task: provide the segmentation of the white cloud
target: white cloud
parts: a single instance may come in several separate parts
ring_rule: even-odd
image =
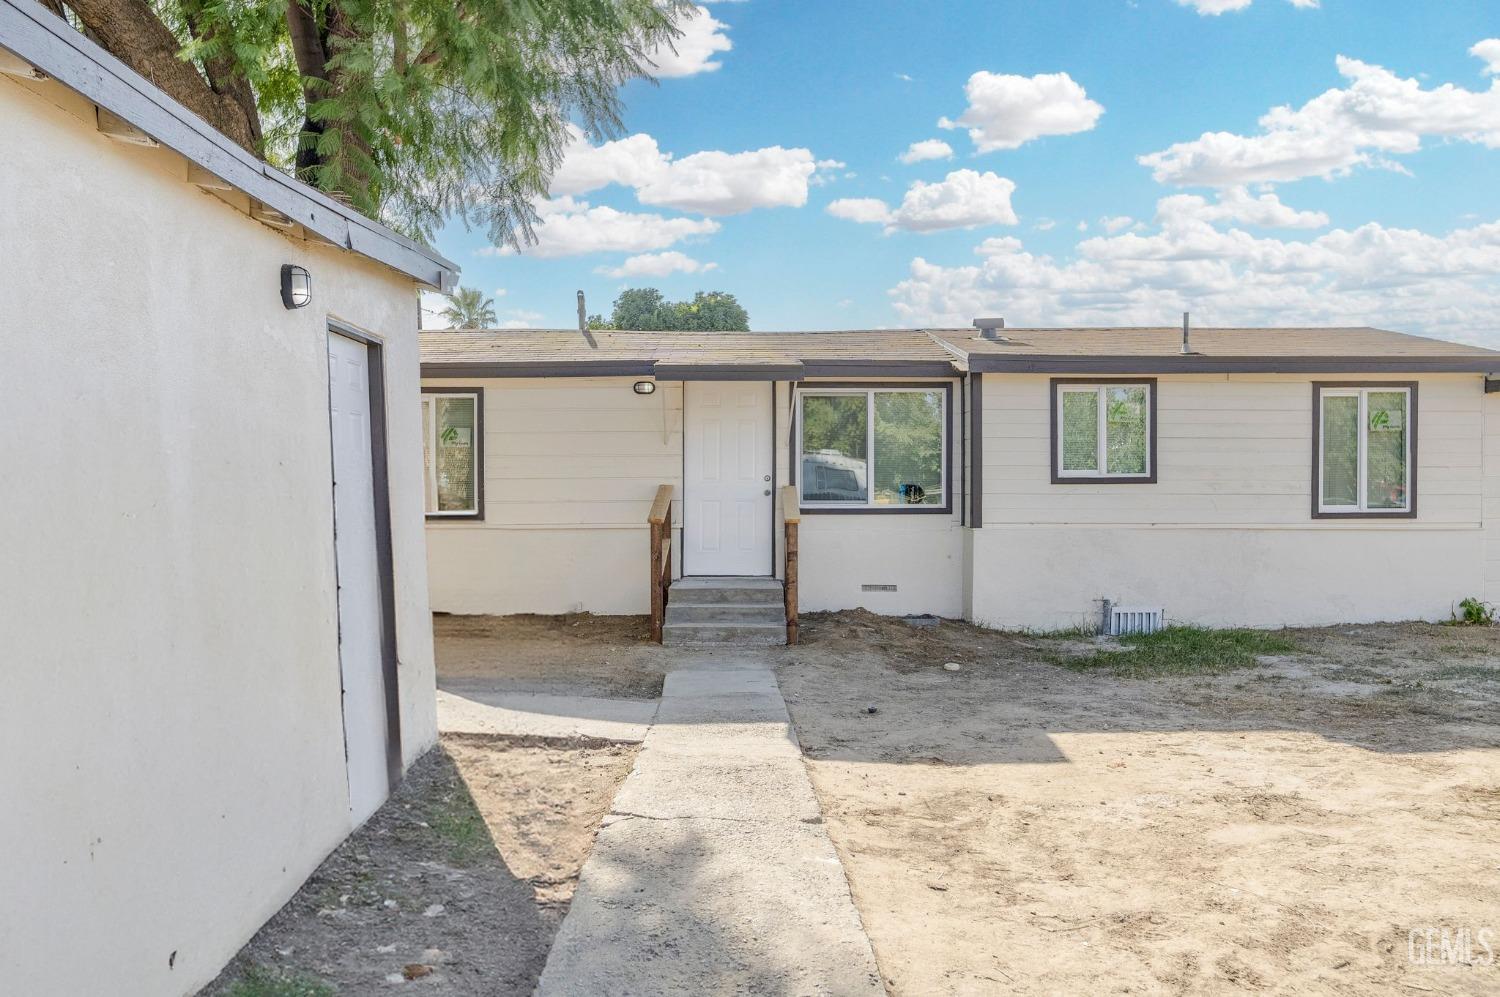
[[[1317,211],[1300,211],[1283,204],[1273,192],[1253,197],[1244,187],[1231,187],[1218,191],[1216,203],[1209,203],[1204,197],[1183,194],[1166,197],[1158,200],[1156,218],[1162,225],[1171,225],[1182,219],[1209,222],[1226,221],[1267,228],[1313,229],[1326,226],[1330,220],[1325,213]]]
[[[663,277],[676,273],[697,273],[716,269],[718,264],[711,262],[703,263],[678,251],[669,251],[659,253],[630,256],[618,267],[599,267],[595,272],[615,278],[652,277]]]
[[[978,71],[971,76],[964,87],[969,107],[955,120],[940,117],[938,125],[946,129],[966,128],[979,153],[1016,148],[1031,140],[1048,135],[1065,135],[1091,130],[1105,109],[1087,96],[1085,90],[1066,73],[1044,74],[1028,77]]]
[[[823,186],[835,182],[838,178],[838,171],[843,170],[847,164],[841,161],[830,159],[816,161],[813,174],[809,177],[808,182],[811,186]],[[855,174],[847,171],[843,176],[847,179],[853,178]]]
[[[826,210],[835,216],[858,222],[883,223],[887,234],[898,230],[924,232],[998,224],[1016,224],[1018,220],[1010,202],[1015,182],[991,172],[980,173],[964,169],[949,173],[943,181],[932,183],[917,181],[908,188],[900,206],[893,210],[882,200],[874,198],[843,199],[832,202]]]
[[[1081,233],[1088,231],[1089,226],[1087,220],[1080,220],[1076,226],[1076,230]]]
[[[710,219],[667,217],[658,214],[624,212],[605,206],[593,206],[570,197],[558,197],[535,205],[540,220],[534,227],[537,243],[524,249],[524,254],[544,258],[552,258],[598,252],[636,253],[662,249],[689,237],[710,234],[719,230],[719,223]],[[506,246],[479,249],[480,255],[513,255],[516,250]]]
[[[682,35],[669,44],[665,43],[647,55],[652,74],[659,78],[672,78],[683,77],[719,70],[723,64],[714,58],[719,53],[731,51],[732,44],[727,34],[728,26],[714,18],[705,7],[696,7],[696,14],[681,23]]]
[[[498,298],[506,296],[508,293],[508,289],[503,287],[496,287],[492,293],[493,297]]]
[[[944,267],[921,258],[913,259],[908,276],[889,292],[895,309],[905,323],[967,325],[975,314],[1003,314],[1015,325],[1162,325],[1182,311],[1191,309],[1202,324],[1391,326],[1469,341],[1500,338],[1500,220],[1438,235],[1370,223],[1352,230],[1334,229],[1314,238],[1286,239],[1259,237],[1241,229],[1207,221],[1168,198],[1158,204],[1158,218],[1165,219],[1157,231],[1082,239],[1068,261],[1030,253],[1016,237],[989,238],[977,247],[978,264]]]
[[[1209,16],[1216,16],[1224,13],[1242,10],[1251,6],[1253,0],[1176,0],[1179,5],[1194,8],[1200,15]],[[1312,9],[1319,7],[1319,0],[1289,0],[1292,6],[1303,9]]]
[[[1115,234],[1127,228],[1134,224],[1134,219],[1129,216],[1109,216],[1101,217],[1099,221],[1102,228],[1109,234]]]
[[[1393,166],[1387,157],[1419,151],[1425,137],[1443,138],[1500,147],[1500,80],[1493,80],[1488,91],[1471,91],[1449,84],[1424,90],[1416,79],[1402,78],[1384,68],[1341,56],[1335,60],[1339,73],[1349,81],[1348,87],[1331,89],[1295,109],[1288,106],[1275,107],[1260,118],[1261,133],[1248,136],[1216,131],[1138,158],[1159,182],[1219,186],[1292,180],[1312,176],[1330,177],[1344,174],[1359,166]],[[1488,60],[1490,50],[1470,51]]]
[[[895,78],[904,82],[913,82],[914,78],[909,74],[902,72],[898,72],[894,74]]]
[[[1048,218],[1041,218],[1035,223],[1034,228],[1038,231],[1049,231],[1055,228],[1056,224],[1055,220]]]
[[[863,223],[887,223],[891,217],[891,211],[886,202],[877,198],[843,198],[831,202],[826,209],[829,214],[842,219]]]
[[[910,164],[932,160],[953,158],[953,149],[949,144],[939,139],[928,139],[912,143],[899,157],[901,163]]]
[[[513,318],[504,320],[499,324],[499,328],[504,329],[525,329],[533,327],[527,319]]]
[[[592,147],[579,130],[574,129],[563,162],[553,177],[550,189],[553,196],[581,194],[615,184],[633,188],[640,203],[712,215],[730,215],[761,208],[804,205],[809,183],[824,182],[822,172],[842,169],[845,164],[835,160],[816,160],[808,149],[773,146],[745,152],[700,151],[678,159],[661,151],[654,137],[642,133]]]
[[[1486,65],[1484,72],[1487,76],[1500,74],[1500,38],[1492,38],[1480,41],[1469,49],[1468,53],[1484,61]]]

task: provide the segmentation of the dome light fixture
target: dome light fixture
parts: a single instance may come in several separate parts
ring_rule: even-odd
[[[639,395],[650,395],[656,392],[656,382],[649,380],[640,380],[633,383],[633,392]]]

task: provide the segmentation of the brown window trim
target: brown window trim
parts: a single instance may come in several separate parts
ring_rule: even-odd
[[[425,518],[428,522],[483,522],[485,517],[484,485],[484,453],[485,449],[484,422],[485,396],[483,387],[437,386],[424,386],[420,389],[422,394],[472,394],[476,396],[475,434],[477,438],[475,449],[476,499],[474,512],[441,514],[425,513]],[[425,484],[424,480],[424,508],[425,512]],[[422,443],[425,449],[426,443],[425,437]]]
[[[847,506],[824,506],[804,503],[799,507],[802,515],[952,515],[954,511],[953,481],[954,439],[953,380],[934,380],[930,381],[835,381],[799,382],[793,386],[789,459],[789,484],[797,486],[798,456],[800,452],[800,395],[817,394],[820,389],[853,389],[858,390],[911,389],[941,390],[945,392],[945,421],[944,504],[940,506],[911,505],[851,507]],[[801,494],[799,485],[797,493],[800,503]]]
[[[1057,485],[1095,485],[1156,484],[1158,479],[1157,416],[1157,378],[1110,378],[1106,377],[1074,378],[1052,377],[1049,384],[1050,457],[1051,483]],[[1142,384],[1148,386],[1148,475],[1065,476],[1060,474],[1058,454],[1059,413],[1058,408],[1059,387],[1090,385],[1100,386]]]
[[[1369,520],[1392,519],[1413,519],[1417,518],[1418,478],[1418,381],[1389,381],[1376,380],[1372,381],[1312,381],[1311,513],[1312,519],[1350,519]],[[1321,499],[1319,474],[1321,455],[1321,398],[1323,389],[1336,388],[1384,388],[1409,389],[1408,434],[1408,467],[1409,477],[1407,510],[1385,512],[1375,511],[1332,512],[1320,511]]]

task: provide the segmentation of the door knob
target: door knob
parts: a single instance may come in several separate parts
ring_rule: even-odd
[[[767,474],[763,476],[763,480],[767,482],[771,481],[771,475]]]
[[[770,489],[765,489],[764,491],[764,495],[769,497],[772,493]]]

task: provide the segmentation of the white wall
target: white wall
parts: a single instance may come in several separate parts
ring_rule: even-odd
[[[1418,381],[1418,518],[1379,522],[1315,520],[1310,515],[1312,388],[1313,380],[1381,380],[1359,376],[1211,375],[1161,377],[1158,386],[1158,483],[1147,485],[1053,485],[1050,481],[1049,378],[987,374],[984,380],[984,528],[973,535],[973,619],[990,625],[1047,629],[1096,621],[1100,597],[1134,605],[1164,606],[1172,619],[1208,624],[1268,626],[1447,617],[1457,599],[1485,591],[1482,515],[1482,380],[1477,374],[1385,378]]]
[[[435,741],[431,636],[426,604],[414,289],[408,280],[344,253],[291,240],[185,182],[185,165],[169,152],[121,146],[97,134],[90,106],[52,87],[0,79],[0,113],[7,135],[0,161],[0,323],[5,343],[0,369],[0,551],[0,641],[5,689],[0,698],[0,874],[4,991],[31,994],[185,994],[204,984],[350,830],[342,739],[333,552],[325,324],[331,314],[384,337],[404,755],[409,762]],[[278,298],[279,266],[291,261],[314,274],[314,305],[288,313]]]
[[[646,613],[649,609],[647,513],[659,483],[677,488],[673,523],[681,524],[683,393],[681,383],[661,382],[655,395],[638,397],[630,389],[635,378],[425,379],[425,385],[480,387],[484,392],[485,463],[485,517],[483,522],[428,521],[428,541],[432,607],[438,611],[481,614],[592,612],[604,614]],[[957,511],[950,515],[807,515],[801,521],[800,597],[804,611],[862,607],[884,613],[934,613],[957,618],[963,611],[962,532]],[[776,483],[787,483],[789,470],[788,384],[776,386]],[[863,592],[862,584],[896,584],[897,592]],[[775,566],[781,574],[782,542],[777,525]]]
[[[678,491],[673,507],[674,523],[680,527],[682,468],[682,383],[661,382],[655,394],[644,396],[632,392],[633,378],[427,379],[423,384],[482,388],[485,456],[484,521],[428,521],[428,541],[432,606],[435,611],[478,614],[593,612],[603,614],[636,614],[649,612],[649,536],[646,518],[659,485],[672,484]]]

